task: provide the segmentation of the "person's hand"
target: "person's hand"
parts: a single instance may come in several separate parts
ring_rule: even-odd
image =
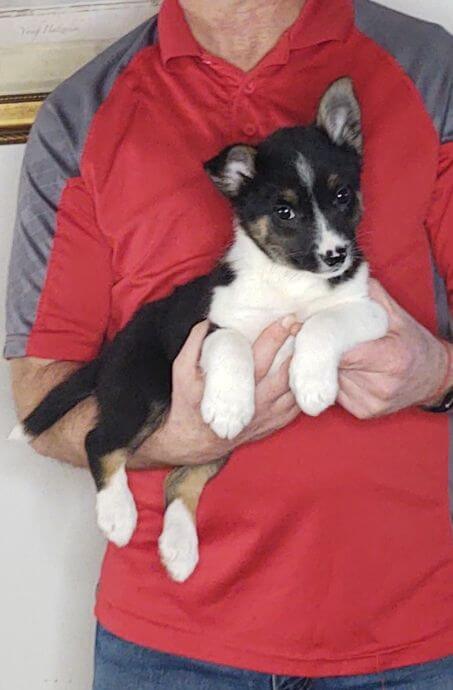
[[[290,423],[300,412],[288,384],[289,361],[285,362],[273,375],[268,373],[277,352],[290,334],[296,333],[299,327],[295,319],[287,317],[283,323],[277,322],[268,327],[260,336],[254,345],[255,374],[256,380],[255,415],[248,427],[237,437],[231,441],[219,438],[201,418],[200,409],[204,385],[204,378],[198,364],[202,346],[208,327],[208,322],[204,321],[194,327],[173,365],[173,386],[171,407],[165,422],[139,449],[129,465],[131,469],[147,466],[203,464],[226,455],[239,445],[261,438]]]
[[[430,401],[438,390],[447,373],[448,359],[444,346],[426,329],[397,304],[377,281],[372,280],[370,286],[370,297],[382,305],[389,315],[389,332],[385,337],[379,340],[359,345],[344,356],[340,364],[339,379],[340,391],[337,402],[358,419],[366,419],[385,415],[413,405],[419,405]]]

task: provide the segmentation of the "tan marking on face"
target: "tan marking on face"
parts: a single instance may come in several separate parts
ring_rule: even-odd
[[[165,501],[167,506],[176,499],[181,499],[195,520],[196,512],[201,494],[207,482],[215,476],[225,464],[228,458],[226,457],[204,465],[196,466],[187,466],[178,468],[174,470],[167,476],[165,484]]]
[[[353,211],[352,220],[353,224],[357,226],[361,219],[363,212],[363,201],[361,193],[360,192],[356,194],[357,202]]]
[[[297,194],[294,190],[290,189],[286,189],[282,191],[281,196],[284,200],[289,202],[291,204],[296,205],[298,202],[298,198]]]
[[[261,216],[256,220],[250,223],[249,228],[250,233],[255,240],[259,245],[265,244],[269,235],[270,227],[270,222],[268,216]]]
[[[339,175],[337,174],[330,174],[327,181],[328,186],[330,189],[334,189],[340,184],[341,180]]]

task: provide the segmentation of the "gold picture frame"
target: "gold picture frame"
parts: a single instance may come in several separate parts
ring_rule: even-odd
[[[38,94],[16,95],[0,96],[0,145],[5,144],[17,144],[26,143],[30,129],[34,121],[38,111],[47,95],[43,93]]]

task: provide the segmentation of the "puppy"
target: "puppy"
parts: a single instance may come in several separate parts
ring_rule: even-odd
[[[50,392],[23,423],[23,431],[29,439],[41,434],[83,399],[95,394],[99,409],[98,423],[86,436],[86,448],[97,491],[97,522],[108,538],[120,547],[128,543],[136,527],[137,513],[124,471],[129,457],[164,421],[170,406],[172,364],[194,324],[207,317],[212,324],[203,344],[200,364],[206,380],[200,414],[219,437],[233,439],[248,425],[254,414],[254,381],[253,342],[268,325],[292,313],[304,324],[297,336],[288,338],[273,364],[274,370],[292,354],[289,384],[303,413],[316,416],[335,403],[338,391],[338,364],[343,353],[362,342],[380,338],[387,332],[387,318],[383,309],[368,298],[368,268],[356,243],[356,232],[362,213],[360,182],[362,143],[360,110],[350,79],[343,78],[331,85],[320,102],[316,122],[310,126],[280,129],[256,147],[240,144],[229,147],[204,166],[214,182],[231,201],[235,214],[234,240],[213,271],[176,289],[169,297],[143,306],[96,360],[87,364]],[[227,462],[225,457],[203,466],[183,467],[170,471],[165,484],[165,514],[159,549],[162,562],[173,579],[181,583],[193,573],[198,561],[196,510],[202,490]]]

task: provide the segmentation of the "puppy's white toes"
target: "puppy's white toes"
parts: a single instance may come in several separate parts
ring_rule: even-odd
[[[232,386],[229,390],[225,387],[216,391],[214,383],[206,386],[201,405],[201,414],[204,421],[211,426],[212,430],[221,438],[233,439],[249,424],[253,417],[255,409],[254,398],[254,386],[245,384]]]
[[[33,440],[33,437],[25,432],[24,427],[22,423],[18,423],[12,430],[8,436],[7,440],[20,442],[29,443]]]
[[[108,540],[120,547],[125,546],[130,540],[135,530],[137,522],[137,512],[133,496],[127,484],[126,472],[122,469],[112,476],[107,487],[98,492],[97,497],[97,521],[100,528]]]
[[[198,544],[198,538],[195,525],[192,516],[181,499],[176,499],[170,504],[165,513],[163,528],[158,544],[161,560],[171,578],[177,582],[184,582],[192,574],[196,567],[199,559]]]
[[[295,362],[291,364],[290,373],[290,386],[301,410],[306,414],[312,416],[317,416],[335,403],[338,393],[338,381],[336,368],[326,364],[324,367],[307,367],[308,362],[300,363]]]

